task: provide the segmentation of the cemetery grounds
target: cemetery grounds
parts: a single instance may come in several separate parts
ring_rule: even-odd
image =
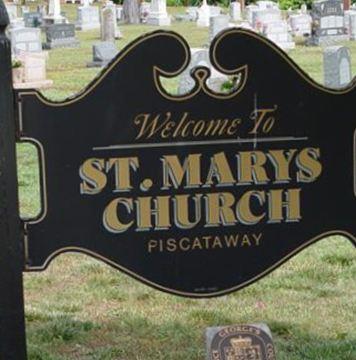
[[[100,262],[83,255],[72,254],[60,255],[45,272],[25,274],[25,297],[29,360],[97,359],[104,360],[191,360],[206,359],[204,332],[206,327],[231,324],[265,322],[269,325],[273,334],[278,360],[356,360],[356,254],[350,242],[344,238],[335,236],[323,240],[305,250],[271,274],[254,284],[236,293],[214,299],[202,300],[186,299],[162,293],[138,282]],[[62,99],[79,91],[94,78],[99,70],[85,68],[92,56],[92,44],[99,41],[99,30],[83,32],[76,32],[81,44],[79,49],[58,49],[50,51],[47,67],[47,78],[54,81],[54,88],[43,91],[46,96],[56,100]],[[37,181],[36,152],[30,145],[20,144],[18,148],[21,215],[35,215],[39,208]],[[298,46],[289,54],[313,79],[322,83],[322,48]],[[170,29],[182,34],[192,47],[200,47],[207,42],[208,33],[207,29],[198,28],[194,22],[174,22]],[[119,25],[125,38],[117,41],[119,50],[142,33],[158,29],[142,25]],[[76,5],[63,5],[62,9],[71,21],[75,21]],[[356,75],[356,41],[347,43],[351,51],[353,71]],[[178,82],[174,79],[166,82],[167,89],[174,92]],[[184,13],[184,8],[169,8],[170,13]],[[140,79],[131,78],[139,87]],[[31,3],[31,8],[37,7],[35,2]]]

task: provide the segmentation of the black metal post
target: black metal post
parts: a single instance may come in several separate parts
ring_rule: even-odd
[[[18,203],[15,139],[14,100],[12,81],[11,47],[10,42],[5,33],[6,28],[9,24],[9,20],[3,0],[0,0],[0,360],[27,360],[24,312],[23,281],[23,254]]]

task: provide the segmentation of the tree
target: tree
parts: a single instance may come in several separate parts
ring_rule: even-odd
[[[140,23],[140,0],[124,0],[123,5],[123,17],[125,21],[126,22],[130,24],[136,24]]]

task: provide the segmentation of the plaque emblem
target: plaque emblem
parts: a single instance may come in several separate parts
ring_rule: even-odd
[[[225,327],[218,331],[212,340],[209,360],[276,360],[275,352],[272,340],[269,334],[260,327],[248,325],[240,325],[236,326],[231,326]]]

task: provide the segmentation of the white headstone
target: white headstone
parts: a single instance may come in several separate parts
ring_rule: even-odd
[[[210,42],[214,39],[216,35],[225,29],[229,27],[229,16],[225,15],[218,15],[220,16],[215,16],[210,18],[209,35],[209,40]]]
[[[31,88],[44,88],[49,87],[53,85],[53,81],[47,80],[46,75],[46,63],[47,55],[44,53],[22,53],[16,57],[22,64],[23,74],[22,79],[22,83],[17,83],[13,86],[18,89]]]
[[[167,12],[166,5],[166,0],[151,0],[150,12],[148,17],[147,20],[147,24],[154,25],[163,26],[167,26],[171,25],[171,21],[170,17]]]
[[[210,8],[207,4],[207,0],[203,0],[202,6],[198,9],[198,13],[197,26],[200,27],[209,27],[210,21]]]
[[[12,52],[16,55],[25,52],[42,52],[41,33],[40,28],[14,28],[10,30],[10,35],[12,48]]]
[[[295,48],[295,44],[293,41],[291,36],[288,31],[288,26],[287,21],[281,20],[279,21],[273,22],[265,24],[263,28],[263,32],[266,37],[273,42],[282,49],[286,51],[290,50]]]
[[[300,14],[296,15],[291,15],[289,18],[289,22],[292,32],[293,36],[303,36],[307,35],[309,36],[311,35],[312,27],[312,19],[310,15],[306,14]]]
[[[191,61],[187,69],[180,75],[179,80],[178,94],[182,95],[190,92],[193,88],[195,84],[194,80],[191,76],[192,69],[198,66],[204,66],[210,69],[211,73],[210,77],[207,81],[208,87],[217,92],[221,92],[221,88],[224,83],[229,80],[227,76],[219,72],[211,65],[209,57],[209,50],[200,48],[192,48],[191,51]]]
[[[78,7],[77,12],[76,30],[81,30],[98,29],[100,28],[100,24],[99,9],[97,6],[90,6],[88,1],[85,5]]]
[[[44,24],[47,25],[66,23],[68,22],[66,18],[61,15],[61,9],[60,0],[49,0],[48,15],[44,17],[43,18]]]
[[[230,3],[230,16],[233,22],[234,21],[239,21],[242,19],[241,16],[241,6],[240,2],[236,1]]]

